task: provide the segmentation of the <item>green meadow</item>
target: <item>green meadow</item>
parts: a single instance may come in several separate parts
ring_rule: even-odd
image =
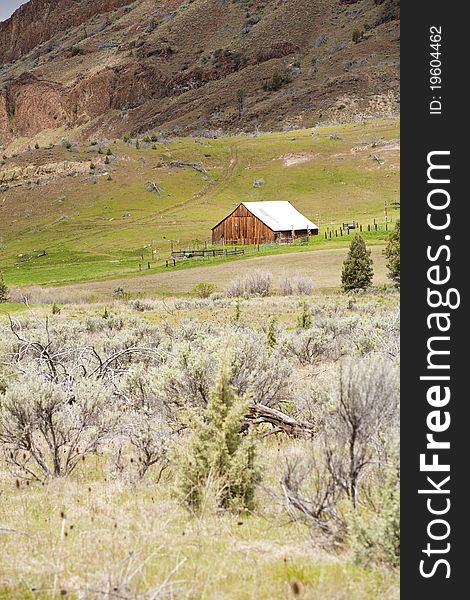
[[[286,199],[320,226],[321,235],[311,242],[312,248],[347,244],[347,236],[324,240],[325,228],[337,229],[342,222],[358,221],[366,226],[375,220],[383,224],[386,204],[399,201],[399,124],[396,119],[251,136],[172,139],[161,143],[151,144],[108,140],[105,145],[114,153],[108,165],[104,165],[104,156],[98,155],[98,146],[80,146],[74,154],[61,147],[53,148],[45,159],[43,150],[30,150],[29,163],[87,160],[102,168],[90,169],[90,174],[51,179],[44,185],[23,185],[7,191],[2,204],[0,266],[8,285],[40,285],[81,282],[139,274],[145,275],[150,261],[152,270],[161,269],[171,250],[210,244],[211,228],[242,201]],[[371,242],[379,243],[385,237],[384,232],[367,234]],[[289,249],[263,248],[264,252],[289,252],[303,249],[297,246]],[[148,181],[157,183],[162,193],[146,191]],[[396,219],[398,214],[395,204],[387,207],[389,218]],[[196,260],[178,268],[199,266]],[[265,181],[259,188],[252,184],[259,179]],[[13,157],[7,166],[15,165]]]

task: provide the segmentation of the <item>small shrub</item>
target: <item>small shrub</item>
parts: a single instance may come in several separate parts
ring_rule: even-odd
[[[195,511],[201,509],[204,498],[204,492],[211,481],[217,483],[216,503],[220,508],[240,510],[253,508],[255,486],[258,480],[258,475],[255,465],[255,453],[254,440],[250,434],[245,434],[244,416],[247,410],[247,402],[238,397],[229,382],[230,376],[226,369],[219,372],[218,380],[211,394],[210,400],[201,418],[192,418],[193,433],[188,447],[183,450],[180,462],[180,490],[184,503]]]
[[[74,57],[83,54],[83,50],[80,48],[76,46],[72,46],[70,49],[70,53],[71,57]]]
[[[286,72],[281,73],[276,69],[269,80],[264,83],[263,90],[272,92],[280,90],[284,85],[288,84],[291,80],[289,76]]]
[[[254,271],[249,273],[245,276],[245,285],[246,293],[250,296],[269,296],[272,284],[272,274],[268,272],[258,271]]]
[[[270,320],[267,333],[267,342],[268,348],[272,349],[276,346],[277,342],[276,335],[276,318],[274,317]]]
[[[210,297],[216,290],[216,286],[212,283],[200,282],[192,289],[192,294],[199,298],[205,299]]]
[[[375,496],[372,509],[365,507],[353,513],[351,520],[351,530],[352,546],[355,562],[368,567],[372,566],[383,565],[394,568],[398,568],[400,564],[400,487],[398,469],[392,469],[383,483],[374,487]]]
[[[302,309],[300,315],[298,316],[297,323],[298,328],[303,329],[309,329],[312,325],[312,312],[310,308],[306,302],[302,302]]]
[[[286,276],[282,278],[280,283],[279,290],[280,295],[285,296],[289,296],[293,295],[294,291],[294,288],[292,283],[292,279]]]
[[[236,303],[234,316],[233,317],[233,322],[239,322],[241,318],[241,303],[239,298],[238,298]]]
[[[61,309],[55,302],[52,306],[52,307],[51,311],[53,315],[57,315],[60,314],[61,310]]]
[[[269,296],[272,284],[272,273],[261,271],[253,271],[236,278],[230,282],[225,291],[226,295],[230,297]]]
[[[225,289],[226,296],[231,297],[237,297],[239,298],[245,296],[246,292],[245,287],[245,281],[243,276],[238,276],[229,283]]]
[[[293,279],[286,276],[282,279],[280,283],[279,290],[280,295],[284,296],[288,296],[297,294],[299,295],[308,296],[312,294],[314,285],[312,279],[305,277],[299,275],[293,278]]]
[[[139,478],[143,478],[151,467],[158,466],[159,470],[158,480],[163,471],[168,465],[168,453],[171,436],[171,432],[169,428],[162,418],[155,418],[143,411],[139,412],[131,413],[128,418],[127,433],[131,446],[137,454],[137,469]]]
[[[58,384],[38,378],[36,372],[22,377],[22,381],[13,381],[0,399],[0,442],[5,452],[6,461],[18,475],[42,481],[49,478],[67,476],[73,471],[83,456],[96,452],[102,440],[110,434],[113,428],[113,416],[108,412],[109,402],[105,387],[95,382],[80,382],[68,390]]]
[[[354,43],[358,43],[363,37],[364,36],[364,32],[356,28],[353,32],[352,35],[352,40]]]
[[[121,287],[116,287],[113,291],[113,297],[117,299],[123,299],[125,296],[126,295],[124,289]]]
[[[294,284],[298,294],[300,295],[309,296],[312,294],[314,285],[312,280],[309,278],[301,276],[297,276],[294,280]]]
[[[140,299],[136,299],[129,302],[129,306],[134,310],[138,312],[141,312],[150,311],[153,309],[152,305],[148,302],[143,301]]]

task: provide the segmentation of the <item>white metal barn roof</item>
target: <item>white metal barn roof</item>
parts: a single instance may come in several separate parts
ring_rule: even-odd
[[[283,231],[310,230],[319,230],[318,226],[304,216],[292,206],[289,201],[261,201],[257,202],[243,202],[242,204],[254,215],[275,232]]]

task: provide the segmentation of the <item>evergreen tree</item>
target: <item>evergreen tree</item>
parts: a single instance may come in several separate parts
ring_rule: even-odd
[[[182,454],[180,461],[180,489],[185,503],[190,507],[197,510],[201,507],[209,482],[214,481],[217,485],[217,505],[223,508],[251,509],[253,505],[255,485],[258,479],[257,471],[254,465],[255,453],[254,441],[252,435],[244,433],[245,425],[244,419],[247,409],[247,403],[238,397],[229,382],[229,374],[226,369],[222,369],[203,415],[192,422],[193,434],[189,446]]]
[[[305,300],[302,305],[302,313],[298,316],[297,321],[298,328],[307,329],[312,328],[312,312]]]
[[[4,280],[3,275],[4,274],[0,273],[0,303],[5,303],[8,301],[8,297],[9,291],[7,286]]]
[[[269,323],[267,334],[267,342],[268,348],[273,349],[276,345],[277,342],[276,337],[276,318],[272,317]]]
[[[348,254],[343,264],[341,281],[343,291],[348,292],[353,290],[364,289],[368,288],[371,284],[373,275],[373,264],[370,250],[368,250],[362,237],[357,233],[351,242]]]
[[[398,220],[388,239],[388,243],[384,251],[384,254],[387,259],[388,276],[396,285],[400,285],[400,221]]]

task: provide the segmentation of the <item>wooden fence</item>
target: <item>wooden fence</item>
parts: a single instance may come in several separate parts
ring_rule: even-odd
[[[176,261],[198,257],[200,258],[222,256],[229,256],[244,255],[246,251],[242,248],[231,248],[229,249],[204,249],[198,250],[194,249],[173,251],[171,254],[171,258],[166,260],[165,266],[176,266]]]
[[[350,235],[351,231],[357,233],[368,232],[389,231],[389,223],[378,224],[375,219],[372,224],[363,225],[356,222],[348,223],[343,223],[339,226],[335,226],[327,227],[324,231],[324,239],[330,239],[333,237],[341,237]],[[391,225],[392,230],[394,225]]]
[[[206,257],[225,256],[240,255],[245,253],[245,250],[242,248],[230,248],[228,249],[210,249],[194,250],[196,249],[174,251],[170,254],[172,259],[179,259],[199,257]]]

